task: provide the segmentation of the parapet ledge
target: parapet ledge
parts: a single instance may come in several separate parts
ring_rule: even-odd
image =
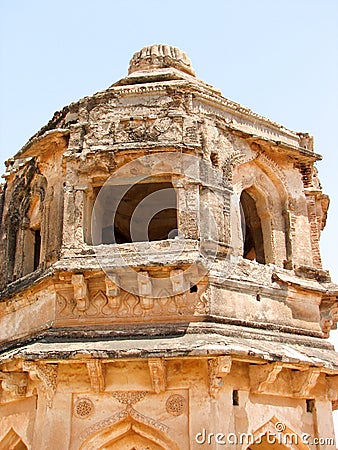
[[[32,157],[38,155],[42,151],[47,150],[51,143],[58,144],[63,144],[65,147],[69,144],[63,139],[70,134],[70,129],[60,128],[56,128],[51,130],[46,131],[41,134],[37,133],[16,153],[14,157],[8,159],[5,163],[7,168],[5,173],[2,177],[7,178],[12,174],[19,170]]]

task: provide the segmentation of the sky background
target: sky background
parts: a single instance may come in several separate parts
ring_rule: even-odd
[[[308,132],[315,137],[315,151],[323,155],[323,160],[317,164],[324,191],[331,197],[327,226],[322,235],[321,244],[324,267],[330,270],[333,281],[338,282],[337,245],[338,200],[337,189],[338,53],[338,0],[261,0],[155,1],[61,0],[54,2],[31,0],[0,0],[0,168],[4,172],[3,162],[18,151],[32,135],[48,122],[55,111],[80,98],[104,89],[127,74],[129,60],[133,54],[144,46],[156,43],[167,43],[185,50],[192,61],[197,76],[220,89],[225,97],[240,103],[294,131]],[[338,334],[334,331],[331,338],[338,349]]]

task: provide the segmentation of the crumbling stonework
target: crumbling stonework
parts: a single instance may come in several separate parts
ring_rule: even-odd
[[[338,318],[338,289],[320,263],[319,237],[325,223],[329,200],[322,192],[314,164],[321,157],[314,152],[312,137],[304,133],[295,133],[222,96],[217,89],[196,78],[189,58],[181,50],[164,45],[154,45],[134,54],[127,76],[103,91],[65,107],[8,162],[4,185],[0,191],[1,300],[0,305],[0,449],[152,449],[247,448],[310,449],[317,438],[327,438],[315,448],[333,449],[332,407],[338,404],[338,356],[326,339]],[[292,434],[292,445],[286,440]]]

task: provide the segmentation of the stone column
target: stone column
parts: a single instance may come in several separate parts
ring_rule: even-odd
[[[313,411],[314,427],[316,432],[316,436],[310,438],[311,442],[315,438],[319,439],[319,441],[316,448],[319,450],[336,450],[335,439],[334,440],[335,435],[333,422],[331,402],[328,400],[315,400],[315,407]]]
[[[316,197],[319,191],[308,188],[305,191],[307,203],[309,223],[310,225],[310,238],[311,242],[312,254],[313,266],[317,268],[321,268],[322,266],[319,243],[320,235],[320,228],[318,224]]]
[[[186,239],[198,239],[199,235],[199,185],[185,180],[173,179],[173,183],[177,196],[177,220],[179,233],[183,234]]]
[[[75,186],[74,201],[74,243],[75,247],[82,247],[84,242],[84,213],[85,191],[88,186]]]
[[[67,184],[64,188],[64,211],[63,215],[64,219],[63,223],[63,227],[62,246],[66,248],[70,248],[74,242],[74,235],[75,223],[74,225],[75,206],[74,199],[75,195],[73,186]]]

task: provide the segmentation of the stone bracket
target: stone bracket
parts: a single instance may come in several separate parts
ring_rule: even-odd
[[[223,384],[223,378],[230,373],[231,368],[232,364],[232,360],[230,356],[221,356],[216,358],[211,359],[208,361],[209,383],[209,389],[210,395],[214,398],[216,397]]]
[[[29,372],[29,375],[32,380],[36,380],[41,382],[42,389],[46,394],[48,407],[52,407],[53,398],[56,390],[57,384],[57,375],[58,367],[59,366],[45,363],[38,363],[30,361],[23,361],[23,370]]]
[[[308,397],[310,393],[310,392],[315,386],[317,382],[319,376],[321,372],[321,368],[315,367],[310,367],[305,373],[305,378],[303,379],[302,380],[300,388],[294,392],[295,395],[301,397]]]
[[[153,292],[151,279],[148,272],[146,271],[140,271],[142,272],[138,272],[137,276],[138,290],[140,299],[141,307],[144,309],[152,309],[154,303],[154,299],[152,297],[152,292]]]
[[[26,395],[27,391],[28,378],[28,374],[23,372],[0,372],[0,380],[3,380],[1,385],[3,390],[11,393],[15,397],[22,397]]]
[[[284,366],[282,362],[275,362],[268,364],[260,365],[256,365],[250,366],[250,373],[251,387],[252,385],[251,391],[258,394],[263,393],[273,393],[273,386],[276,381],[278,376],[282,370]]]
[[[105,383],[102,365],[102,361],[95,359],[94,359],[87,362],[87,368],[90,379],[91,385],[92,390],[96,393],[98,393],[104,391],[105,387]]]
[[[188,287],[184,277],[184,271],[181,269],[170,270],[170,277],[172,285],[173,292],[176,296],[176,294],[181,294],[188,290]]]
[[[165,362],[163,359],[157,358],[153,358],[148,360],[148,364],[150,373],[151,380],[153,389],[157,394],[166,390],[166,386],[167,382],[166,377],[166,367]]]
[[[329,296],[323,296],[320,306],[321,321],[320,324],[325,337],[328,338],[330,331],[336,322],[338,322],[338,302],[335,297]]]
[[[269,388],[269,386],[273,384],[276,381],[277,377],[283,368],[283,364],[276,362],[278,363],[273,363],[269,365],[268,370],[266,374],[264,379],[260,382],[256,390],[257,393],[262,393],[266,392]]]
[[[87,281],[85,279],[83,274],[73,274],[72,277],[71,281],[74,288],[74,299],[76,303],[77,307],[78,310],[82,312],[87,310],[89,306],[89,294]]]
[[[120,307],[121,303],[120,290],[118,283],[118,281],[117,276],[112,276],[111,274],[108,278],[108,276],[105,277],[106,297],[107,295],[108,304],[111,309],[116,310]]]
[[[281,362],[272,363],[263,365],[255,365],[250,367],[250,378],[252,386],[251,392],[258,394],[262,394],[279,395],[281,387],[289,393],[285,395],[301,398],[305,398],[308,397],[311,391],[315,386],[321,371],[321,367],[312,367],[297,365],[293,367]],[[282,378],[284,381],[278,379],[279,375],[284,368],[290,373],[289,378]],[[286,377],[289,375],[286,372]],[[291,381],[286,382],[287,379]]]

